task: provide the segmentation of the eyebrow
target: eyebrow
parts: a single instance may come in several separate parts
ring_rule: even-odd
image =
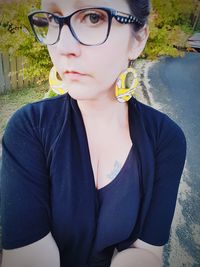
[[[57,4],[54,2],[48,2],[50,1],[46,2],[48,1],[43,2],[42,0],[42,4],[41,7],[43,8],[47,8],[51,7],[49,8],[56,7],[57,7]]]
[[[88,7],[93,6],[91,7],[100,6],[104,6],[104,4],[110,4],[110,0],[105,0],[99,5],[94,5],[94,2],[91,0],[91,2],[92,3],[87,3],[90,2],[90,0],[79,0],[77,1],[76,1],[74,6],[75,8],[76,9],[81,8],[86,6]],[[60,6],[56,3],[53,1],[44,1],[44,4],[42,4],[42,8],[46,9],[51,8],[59,8]]]
[[[89,5],[93,5],[94,3],[94,1],[90,0],[77,0],[76,3],[76,5],[79,5],[84,4],[85,6],[85,4]],[[98,6],[103,6],[104,4],[108,4],[112,1],[108,0],[101,1],[104,2],[99,5],[98,3]],[[92,2],[90,3],[88,4],[88,2]]]
[[[110,0],[105,0],[101,1],[100,5],[99,3],[94,3],[94,1],[90,0],[92,1],[88,0],[77,0],[76,5],[75,4],[76,8],[80,8],[85,6],[90,7],[90,6],[95,7],[101,7],[105,5],[108,6],[106,5],[110,6],[111,2]]]

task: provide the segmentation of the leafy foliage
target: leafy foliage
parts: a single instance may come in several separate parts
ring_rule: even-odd
[[[199,0],[181,0],[183,1],[172,0],[168,1],[152,0],[152,10],[149,22],[150,33],[147,45],[142,56],[150,58],[155,58],[159,56],[167,55],[172,56],[182,56],[183,52],[177,48],[186,48],[186,42],[189,36],[192,32],[192,27],[194,20],[194,16],[196,11],[199,4]]]
[[[23,0],[19,1],[15,0],[16,1],[2,2],[0,4],[0,35],[1,37],[0,50],[5,53],[8,53],[13,56],[23,56],[25,60],[25,65],[24,74],[25,78],[30,79],[36,77],[39,84],[48,78],[48,70],[51,68],[52,64],[50,60],[48,52],[45,46],[40,45],[35,39],[32,33],[31,27],[28,20],[27,14],[31,11],[39,8],[40,4],[39,0],[34,1],[30,0],[27,1]]]

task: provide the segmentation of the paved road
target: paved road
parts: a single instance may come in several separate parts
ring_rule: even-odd
[[[150,64],[145,67],[143,90],[145,102],[166,113],[180,125],[186,135],[187,143],[187,158],[184,171],[180,185],[176,210],[176,214],[173,221],[170,241],[165,247],[165,267],[200,267],[200,167],[200,79],[200,53],[189,53],[183,58],[163,58],[158,62],[154,64]]]

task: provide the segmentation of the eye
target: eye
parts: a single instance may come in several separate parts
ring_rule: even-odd
[[[101,18],[99,14],[98,14],[92,13],[94,14],[90,14],[86,16],[89,17],[90,22],[94,24],[98,23]]]
[[[59,26],[59,20],[58,16],[54,15],[55,14],[48,13],[47,17],[49,24],[57,26],[58,24]]]
[[[105,14],[99,12],[93,11],[89,11],[88,13],[84,12],[85,13],[81,15],[83,15],[81,21],[82,22],[88,23],[89,24],[93,24],[93,25],[101,23],[105,21],[106,19],[106,18]]]

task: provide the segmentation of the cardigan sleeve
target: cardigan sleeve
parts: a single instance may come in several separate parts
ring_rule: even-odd
[[[171,226],[175,210],[175,209],[180,181],[183,170],[184,165],[186,156],[186,139],[184,134],[181,128],[172,120],[166,115],[161,126],[160,132],[156,148],[155,157],[155,176],[152,196],[149,210],[145,219],[143,227],[141,232],[138,238],[150,244],[154,245],[161,246],[167,243],[169,239]]]
[[[27,245],[36,241],[47,235],[50,230],[49,215],[49,179],[46,167],[45,158],[42,145],[37,135],[37,129],[33,127],[33,119],[29,116],[30,110],[28,108],[22,108],[13,114],[7,125],[2,141],[2,157],[1,180],[1,214],[2,236],[2,247],[5,249],[13,249]]]

